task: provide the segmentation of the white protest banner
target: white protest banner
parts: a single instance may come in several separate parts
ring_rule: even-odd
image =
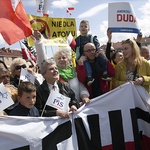
[[[131,4],[127,2],[119,2],[115,3],[109,3],[108,8],[108,28],[113,32],[120,32],[137,33],[139,34],[140,32],[137,22],[135,14],[133,8]]]
[[[8,116],[4,117],[0,117],[0,148],[3,150],[8,150],[16,148],[22,148],[30,150],[101,150],[99,149],[108,150],[150,150],[150,120],[149,122],[150,114],[150,95],[146,92],[144,88],[140,86],[135,86],[131,83],[127,83],[117,88],[110,92],[91,100],[91,101],[88,105],[84,105],[77,110],[74,114],[70,114],[70,119],[64,119],[57,117],[12,117]]]
[[[10,95],[3,84],[2,82],[0,85],[0,112],[12,105],[14,104],[14,102],[11,97]]]
[[[26,69],[21,68],[20,81],[22,80],[23,81],[28,81],[34,84],[35,80],[36,77],[28,72]]]
[[[50,94],[46,103],[46,105],[48,105],[57,109],[59,109],[67,112],[68,110],[69,112],[68,108],[70,100],[70,98],[65,96],[61,94],[56,90],[52,90]]]

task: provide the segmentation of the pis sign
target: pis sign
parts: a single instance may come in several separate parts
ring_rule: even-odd
[[[51,90],[51,92],[46,103],[46,105],[53,107],[57,109],[59,109],[63,111],[67,111],[66,112],[70,110],[68,110],[69,106],[70,98],[65,96],[61,94],[56,90]]]

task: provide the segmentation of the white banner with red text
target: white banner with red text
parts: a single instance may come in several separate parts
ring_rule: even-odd
[[[113,32],[120,32],[133,33],[137,33],[139,34],[140,32],[136,18],[134,11],[134,10],[131,4],[127,2],[118,2],[116,3],[109,3],[108,8],[108,28]]]

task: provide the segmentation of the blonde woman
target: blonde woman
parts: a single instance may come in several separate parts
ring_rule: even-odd
[[[18,87],[19,81],[21,71],[21,67],[22,68],[26,69],[27,67],[27,65],[26,60],[25,60],[21,58],[15,58],[12,62],[11,67],[10,65],[11,77],[11,81],[10,79],[11,84],[12,84],[16,87]]]
[[[136,85],[140,85],[144,87],[147,91],[149,94],[150,92],[149,88],[150,82],[150,63],[142,57],[141,57],[139,48],[135,41],[133,40],[128,39],[124,41],[122,41],[122,47],[124,58],[123,60],[118,63],[115,69],[115,79],[114,83],[116,88],[118,86],[125,83],[126,82],[131,81]]]

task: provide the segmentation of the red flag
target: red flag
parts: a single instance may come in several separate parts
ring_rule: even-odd
[[[24,9],[23,5],[21,1],[19,1],[16,7],[15,12],[12,7],[11,0],[1,0],[0,3],[1,8],[0,11],[0,32],[2,35],[5,41],[10,45],[18,41],[31,35],[32,33],[32,31],[30,23],[27,15]]]
[[[76,46],[76,42],[71,33],[70,31],[68,38],[67,39],[68,44],[72,49]]]
[[[27,48],[21,41],[20,44],[22,52],[23,58],[26,60],[33,60],[36,64],[36,58],[34,56]]]
[[[68,7],[68,10],[74,10],[74,7]]]

